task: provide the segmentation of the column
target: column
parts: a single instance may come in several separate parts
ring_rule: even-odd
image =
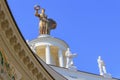
[[[58,55],[59,61],[59,65],[60,67],[64,67],[64,62],[63,57],[62,50],[59,50]]]
[[[48,44],[46,47],[46,64],[51,64],[51,57],[50,50],[50,46]]]

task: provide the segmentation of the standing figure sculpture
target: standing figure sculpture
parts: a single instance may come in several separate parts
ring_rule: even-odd
[[[69,48],[68,48],[65,54],[67,62],[66,63],[66,68],[70,68],[74,66],[73,59],[77,54],[72,54]]]
[[[39,5],[37,5],[33,8],[36,10],[35,15],[36,16],[40,19],[39,26],[40,30],[40,34],[50,34],[50,30],[53,29],[57,28],[56,27],[56,22],[54,20],[50,19],[48,19],[46,14],[45,13],[45,9],[42,8],[42,10]],[[41,13],[39,15],[39,10],[41,10]]]
[[[107,73],[106,70],[104,61],[101,59],[101,56],[99,56],[97,62],[98,60],[98,65],[100,73],[100,75],[103,75]]]

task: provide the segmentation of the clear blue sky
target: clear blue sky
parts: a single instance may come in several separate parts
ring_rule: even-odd
[[[34,16],[35,10],[34,12],[34,8],[33,8],[35,4],[39,4],[41,7],[46,9],[46,14],[47,14],[49,18],[53,18],[57,23],[57,28],[51,32],[51,36],[57,37],[67,42],[69,45],[72,52],[78,53],[78,56],[74,59],[75,63],[75,64],[79,70],[97,74],[99,74],[98,66],[97,63],[97,59],[99,55],[103,57],[102,58],[106,64],[107,72],[111,74],[113,77],[120,78],[120,0],[8,0],[11,10],[18,25],[23,35],[26,40],[31,40],[37,38],[38,34],[38,25],[39,19]]]

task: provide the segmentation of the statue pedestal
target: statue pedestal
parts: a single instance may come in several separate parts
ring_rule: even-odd
[[[68,69],[70,70],[77,71],[77,67],[75,66],[70,66]]]
[[[112,78],[111,74],[105,73],[104,72],[103,77],[108,78]]]
[[[41,34],[43,35],[39,35],[38,38],[45,37],[50,37],[50,35],[46,34]]]

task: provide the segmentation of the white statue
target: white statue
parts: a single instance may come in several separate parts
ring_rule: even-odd
[[[73,59],[77,54],[72,54],[69,48],[68,48],[65,54],[67,62],[66,63],[66,68],[70,68],[74,66]]]
[[[103,60],[102,61],[101,56],[99,56],[97,62],[98,60],[98,65],[100,73],[100,75],[102,75],[107,74],[105,64]]]
[[[32,45],[33,44],[29,44],[29,41],[28,44],[31,49],[35,54],[36,52],[36,48],[34,44]]]

